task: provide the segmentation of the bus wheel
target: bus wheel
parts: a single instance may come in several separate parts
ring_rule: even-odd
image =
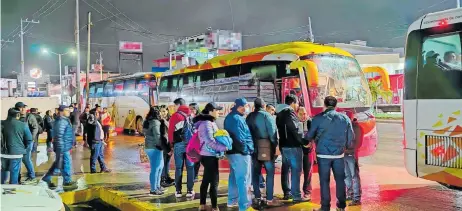
[[[136,121],[136,129],[138,133],[140,136],[144,136],[143,132],[142,134],[143,128],[143,118],[141,116],[137,116]]]
[[[462,191],[462,187],[459,187],[451,185],[445,184],[447,183],[437,182],[443,186],[453,190]]]

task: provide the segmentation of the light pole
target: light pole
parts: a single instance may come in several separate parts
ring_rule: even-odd
[[[24,30],[23,23],[30,23],[37,24],[40,22],[38,21],[33,20],[29,21],[28,19],[23,20],[21,17],[20,27],[20,31],[21,49],[21,85],[22,97],[27,97],[27,91],[25,87],[26,87],[25,72],[24,50],[24,34],[25,34]]]
[[[59,74],[60,92],[60,99],[61,97],[60,103],[63,104],[63,92],[62,75],[62,64],[61,59],[63,55],[71,54],[74,55],[77,53],[73,50],[72,50],[68,52],[59,54],[44,48],[43,50],[42,48],[42,53],[47,54],[47,53],[51,53],[58,56],[59,70]]]

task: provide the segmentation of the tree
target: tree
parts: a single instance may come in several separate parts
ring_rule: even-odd
[[[389,90],[385,90],[382,88],[382,84],[380,80],[373,80],[369,81],[369,86],[371,93],[373,102],[374,102],[375,106],[375,110],[377,113],[378,100],[379,95],[389,103],[390,102],[393,95],[393,93]]]

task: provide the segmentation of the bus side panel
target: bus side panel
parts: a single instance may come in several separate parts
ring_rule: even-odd
[[[427,179],[444,183],[455,186],[462,187],[462,107],[462,100],[420,100],[418,102],[418,114],[419,120],[417,123],[417,156],[418,176]]]
[[[410,175],[417,176],[417,158],[416,153],[417,143],[417,139],[416,135],[417,127],[416,123],[417,119],[417,100],[404,100],[403,105],[403,120],[405,125],[404,130],[404,138],[403,142],[404,152],[404,160],[406,169]]]
[[[119,96],[117,97],[116,98],[116,106],[118,110],[117,128],[118,127],[125,127],[127,122],[128,123],[133,117],[135,122],[131,124],[136,124],[136,117],[141,116],[144,120],[144,118],[149,110],[149,105],[146,101],[141,98],[137,96]],[[132,114],[128,114],[130,110],[132,110]]]

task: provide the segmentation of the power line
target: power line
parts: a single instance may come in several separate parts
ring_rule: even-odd
[[[233,9],[232,5],[231,0],[228,0],[229,5],[231,14],[232,28],[233,32],[235,29],[235,25],[234,16]]]
[[[120,13],[110,16],[102,18],[98,20],[92,22],[93,24],[95,23],[109,19],[113,17],[115,17],[121,14],[122,13]],[[87,24],[84,25],[84,26],[79,29],[82,30],[86,28],[87,26]]]
[[[44,18],[51,14],[56,10],[58,9],[68,1],[69,0],[65,0],[64,2],[59,5],[59,6],[54,9],[49,13],[44,16]]]

